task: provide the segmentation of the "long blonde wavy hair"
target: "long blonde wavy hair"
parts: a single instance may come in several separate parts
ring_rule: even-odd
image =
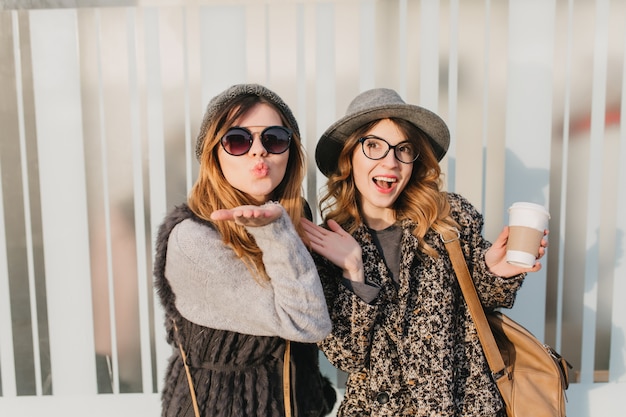
[[[393,206],[397,220],[409,219],[417,224],[412,234],[418,238],[421,251],[430,256],[438,257],[437,252],[422,239],[431,228],[439,233],[459,226],[450,216],[450,208],[446,195],[442,190],[442,176],[440,167],[426,134],[414,125],[402,119],[390,118],[399,129],[418,149],[419,157],[413,164],[411,177],[402,193],[398,197]],[[347,139],[339,156],[337,170],[329,176],[319,206],[325,220],[334,219],[351,235],[364,222],[360,207],[361,197],[355,185],[352,160],[355,149],[360,145],[358,140],[369,132],[381,120],[379,119],[362,126]]]
[[[270,199],[279,202],[286,210],[298,234],[304,240],[305,234],[300,224],[304,203],[301,186],[305,171],[305,157],[298,134],[297,126],[291,126],[288,119],[278,107],[262,97],[253,94],[236,97],[216,113],[207,129],[200,158],[200,167],[197,180],[192,188],[188,200],[189,207],[199,217],[212,223],[222,237],[223,242],[234,250],[236,256],[240,258],[259,282],[269,281],[262,259],[262,253],[253,238],[242,226],[230,221],[213,222],[210,218],[212,212],[219,209],[229,209],[242,205],[258,205],[256,201],[248,195],[235,188],[226,180],[218,159],[218,152],[221,138],[238,118],[260,103],[268,104],[277,111],[284,125],[293,132],[286,171],[282,181],[273,192]]]

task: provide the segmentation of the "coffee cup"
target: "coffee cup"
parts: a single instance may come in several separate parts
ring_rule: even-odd
[[[509,234],[507,245],[506,259],[508,263],[527,268],[532,268],[536,261],[544,231],[548,226],[550,215],[546,208],[540,205],[528,202],[515,202],[509,209]]]

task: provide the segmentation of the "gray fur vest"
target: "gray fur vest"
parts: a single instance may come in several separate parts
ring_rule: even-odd
[[[174,348],[168,364],[162,396],[162,417],[194,417],[186,374],[178,348],[178,340],[183,344],[191,372],[201,416],[206,417],[234,416],[243,417],[276,417],[284,415],[283,380],[283,356],[286,342],[280,337],[256,336],[209,328],[195,324],[182,317],[175,306],[175,296],[165,275],[165,266],[168,238],[175,225],[188,218],[210,226],[208,222],[199,218],[184,204],[171,211],[160,227],[157,238],[154,268],[155,286],[165,312],[165,324],[167,332],[167,340]],[[328,379],[321,375],[319,368],[318,347],[314,344],[291,342],[291,393],[294,417],[318,417],[326,415],[331,411],[336,400],[336,393]],[[174,333],[173,322],[177,324],[179,334]]]

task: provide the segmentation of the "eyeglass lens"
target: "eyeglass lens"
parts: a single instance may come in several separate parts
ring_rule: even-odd
[[[392,148],[396,159],[403,163],[411,163],[415,161],[419,155],[419,154],[414,145],[410,142],[406,141],[399,143],[396,145],[391,145],[383,139],[372,135],[361,138],[359,141],[362,145],[362,149],[365,156],[373,160],[378,160],[384,158]]]
[[[253,135],[248,128],[241,127],[233,127],[228,130],[221,140],[221,144],[225,151],[231,155],[236,156],[244,155],[251,149],[253,142]],[[292,135],[291,131],[285,127],[281,126],[269,126],[262,131],[260,135],[261,144],[268,153],[275,154],[280,154],[285,152],[289,148]]]

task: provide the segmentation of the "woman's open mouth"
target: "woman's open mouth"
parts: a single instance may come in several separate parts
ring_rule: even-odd
[[[387,190],[391,189],[396,182],[397,182],[397,178],[391,177],[379,176],[377,176],[372,179],[375,185],[379,188]]]

